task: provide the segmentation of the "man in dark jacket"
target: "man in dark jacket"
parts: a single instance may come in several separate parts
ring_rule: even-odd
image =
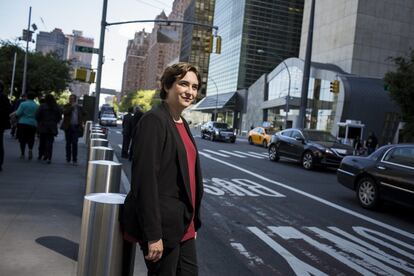
[[[122,131],[123,136],[122,153],[121,155],[123,159],[124,158],[128,159],[129,158],[128,153],[129,148],[131,139],[132,132],[131,125],[131,121],[133,118],[133,107],[129,107],[131,108],[128,108],[128,113],[124,115],[122,123],[123,133]]]
[[[12,111],[12,108],[9,100],[5,94],[3,93],[4,87],[3,82],[0,81],[0,171],[2,171],[2,167],[4,159],[4,144],[3,140],[4,136],[4,130],[10,128],[10,124],[9,115]]]

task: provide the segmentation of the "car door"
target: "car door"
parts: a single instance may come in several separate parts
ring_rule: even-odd
[[[256,144],[261,145],[263,140],[264,134],[264,129],[262,128],[258,128],[257,136],[256,140]]]
[[[291,157],[297,160],[301,160],[302,155],[304,148],[304,138],[300,131],[296,130],[293,130],[291,136],[290,149],[289,147],[290,157]]]
[[[277,137],[278,139],[276,143],[278,148],[279,155],[284,156],[289,156],[290,142],[291,138],[290,136],[292,132],[292,130],[287,130],[280,132]]]
[[[257,139],[258,133],[258,129],[260,128],[254,128],[252,131],[251,139],[252,139],[253,144],[254,144],[258,143],[256,142],[258,138]]]
[[[379,181],[382,189],[389,191],[396,199],[405,201],[410,199],[414,199],[414,146],[396,147],[386,152],[380,162],[378,162],[375,169],[376,173],[376,177]]]

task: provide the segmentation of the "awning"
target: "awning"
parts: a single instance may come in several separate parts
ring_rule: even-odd
[[[192,110],[201,111],[205,111],[219,109],[233,109],[236,107],[237,99],[237,92],[230,92],[228,93],[227,93],[212,95],[206,97],[201,100],[197,105],[192,108]]]

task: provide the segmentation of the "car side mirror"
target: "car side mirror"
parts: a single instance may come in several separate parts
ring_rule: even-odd
[[[295,137],[295,140],[299,141],[303,143],[304,143],[304,139],[301,137]]]

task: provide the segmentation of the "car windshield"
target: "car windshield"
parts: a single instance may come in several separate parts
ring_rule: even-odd
[[[333,142],[337,142],[337,140],[334,136],[327,132],[319,131],[303,131],[303,133],[305,137],[307,140],[316,141]]]
[[[227,129],[228,127],[229,126],[225,123],[214,123],[213,126],[220,129]]]
[[[108,114],[103,114],[102,117],[111,118],[115,118],[115,115],[110,113],[106,113]]]

